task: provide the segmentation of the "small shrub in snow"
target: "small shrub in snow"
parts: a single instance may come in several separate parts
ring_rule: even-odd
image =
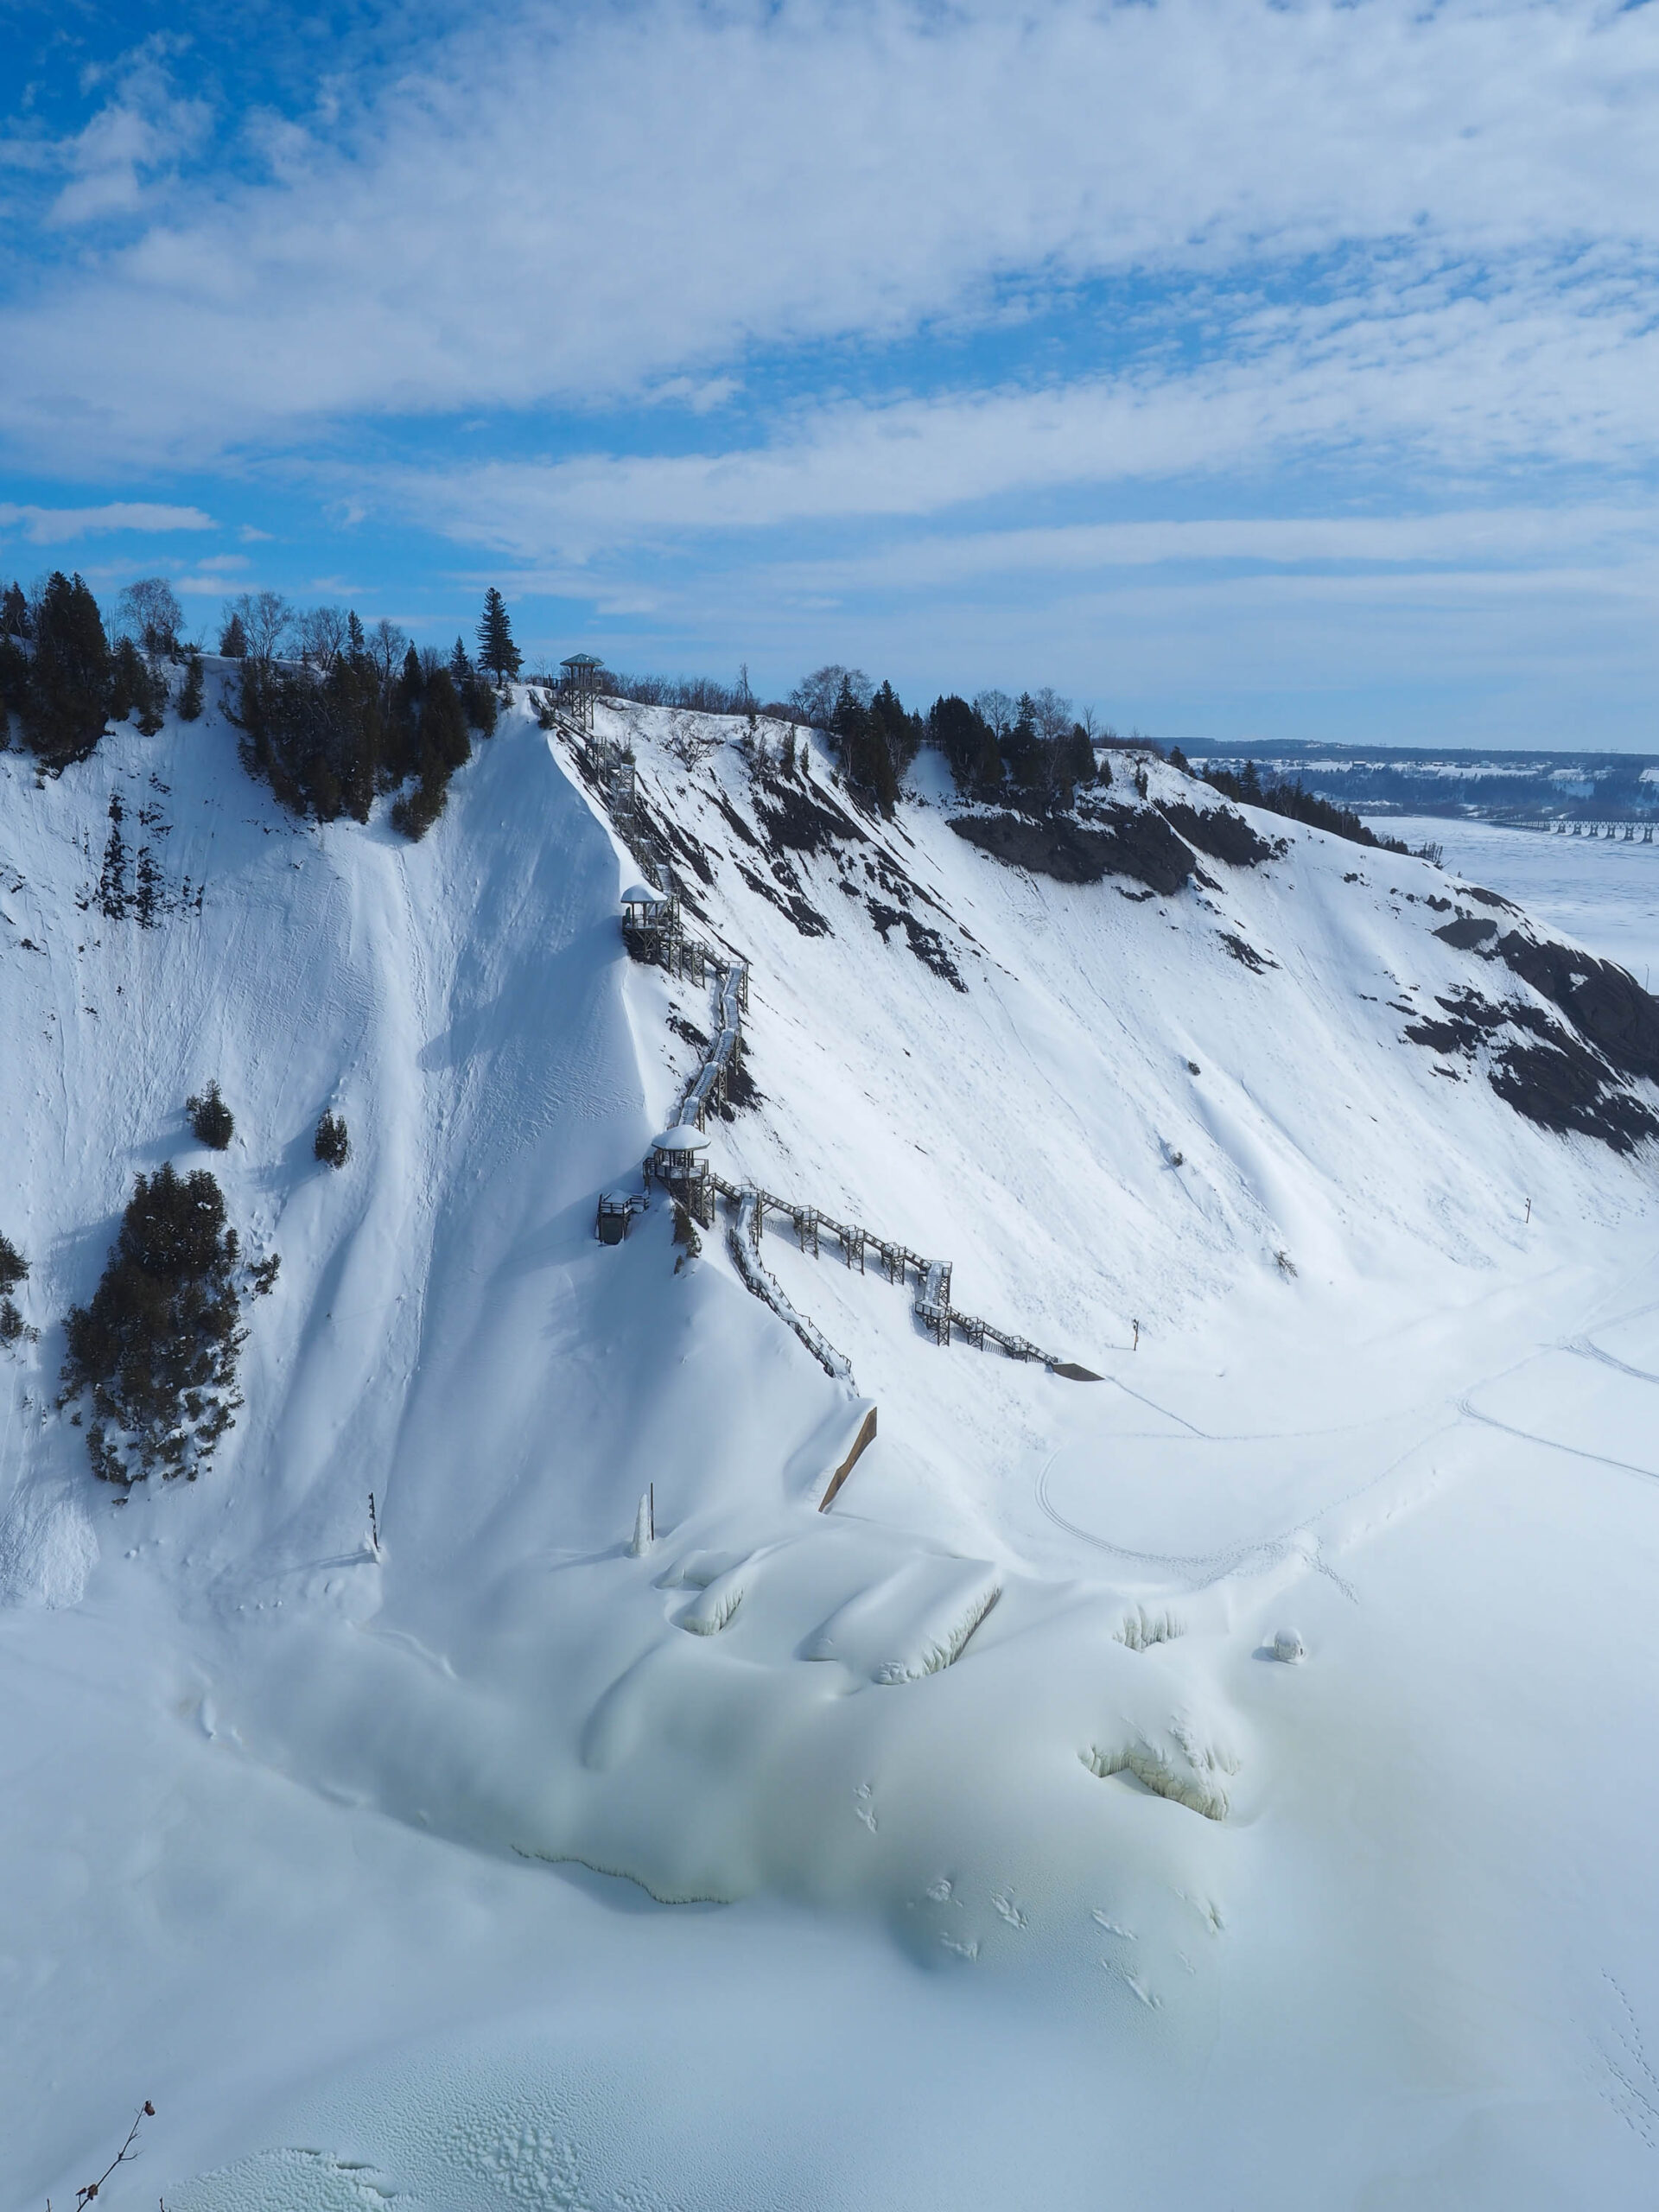
[[[315,1133],[314,1149],[316,1160],[337,1169],[344,1166],[349,1155],[349,1135],[344,1119],[329,1109],[321,1116]]]
[[[187,1111],[193,1132],[200,1142],[221,1152],[228,1147],[234,1132],[233,1115],[222,1099],[217,1080],[211,1082],[203,1094],[191,1096],[187,1102]]]
[[[127,1485],[156,1471],[194,1477],[208,1461],[241,1401],[235,1392],[236,1358],[243,1339],[232,1274],[239,1253],[234,1231],[226,1227],[224,1198],[212,1174],[201,1170],[181,1179],[168,1162],[148,1179],[139,1175],[99,1284],[87,1306],[71,1309],[65,1325],[69,1354],[64,1364],[59,1408],[89,1391],[93,1417],[86,1436],[94,1473]]]
[[[274,1251],[250,1267],[250,1277],[252,1293],[256,1296],[267,1295],[272,1291],[280,1268],[280,1255]]]
[[[412,791],[400,795],[393,803],[390,817],[392,827],[410,842],[419,842],[442,816],[447,804],[447,775],[429,779],[423,775]]]
[[[696,1224],[690,1212],[677,1198],[674,1204],[673,1242],[683,1249],[677,1262],[675,1272],[678,1274],[688,1260],[696,1257],[701,1251],[702,1244]]]

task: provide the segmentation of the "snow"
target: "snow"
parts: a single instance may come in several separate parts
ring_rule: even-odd
[[[1659,968],[1659,845],[1601,837],[1593,839],[1477,822],[1399,817],[1370,823],[1381,835],[1397,837],[1415,848],[1430,840],[1441,845],[1447,868],[1517,900],[1541,920],[1626,967],[1646,986]]]
[[[925,1332],[905,1287],[769,1223],[759,1252],[783,1305],[753,1295],[723,1236],[680,1269],[660,1198],[610,1248],[594,1236],[598,1194],[632,1190],[696,1057],[671,1020],[709,1033],[714,993],[626,959],[618,893],[639,874],[562,747],[516,710],[455,780],[445,818],[414,849],[383,824],[296,827],[241,774],[224,721],[115,736],[57,783],[0,755],[0,1033],[6,1040],[4,1228],[33,1262],[25,1307],[42,1338],[0,1357],[1,2158],[19,2202],[66,2198],[153,2096],[135,2185],[181,2212],[228,2205],[938,2206],[1136,2202],[1521,2206],[1645,2201],[1659,2134],[1659,1950],[1648,1904],[1659,1484],[1648,1393],[1659,1372],[1659,1249],[1649,1160],[1542,1131],[1401,1036],[1402,1013],[1484,972],[1437,938],[1440,872],[1257,817],[1283,855],[1165,898],[1014,872],[957,838],[935,761],[899,815],[818,850],[768,843],[734,721],[599,708],[635,744],[641,797],[704,857],[677,856],[694,929],[752,963],[745,1057],[759,1099],[708,1128],[714,1168],[951,1262],[951,1300],[1104,1375],[1092,1385]],[[91,1291],[133,1173],[165,1158],[213,1168],[251,1254],[281,1251],[275,1291],[250,1303],[239,1422],[202,1482],[111,1495],[51,1405],[65,1306]],[[76,906],[97,877],[112,785],[204,904],[148,931]],[[1589,943],[1618,949],[1586,877],[1618,855],[1538,838]],[[192,1143],[182,1101],[216,1075],[238,1121],[226,1155]],[[339,1173],[310,1155],[325,1105],[353,1134]],[[879,1431],[820,1513],[874,1403]],[[814,751],[813,804],[846,806]],[[1151,797],[1199,796],[1154,761]],[[845,1357],[828,1373],[787,1313]]]

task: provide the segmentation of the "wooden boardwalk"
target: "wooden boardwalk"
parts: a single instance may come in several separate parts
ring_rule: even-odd
[[[743,1049],[743,1019],[748,1006],[749,964],[689,935],[683,928],[671,861],[640,819],[632,754],[613,740],[594,736],[550,703],[543,715],[579,752],[584,769],[645,880],[624,898],[623,931],[632,954],[700,982],[713,971],[715,1019],[711,1040],[683,1095],[675,1121],[653,1146],[644,1167],[647,1185],[657,1180],[704,1227],[713,1228],[717,1197],[734,1211],[728,1243],[745,1285],[774,1309],[830,1376],[852,1382],[851,1365],[807,1317],[801,1314],[760,1261],[767,1213],[790,1223],[802,1251],[818,1258],[825,1238],[837,1248],[845,1265],[866,1273],[872,1255],[890,1283],[913,1286],[912,1311],[922,1327],[943,1347],[958,1339],[981,1350],[995,1345],[1016,1360],[1038,1362],[1065,1380],[1099,1380],[1092,1371],[951,1304],[952,1263],[927,1257],[862,1225],[843,1222],[815,1205],[780,1197],[749,1182],[735,1184],[710,1171],[702,1146],[683,1141],[694,1130],[701,1138],[710,1104],[725,1103]]]

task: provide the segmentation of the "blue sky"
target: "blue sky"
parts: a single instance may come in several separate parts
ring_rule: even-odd
[[[685,4],[508,6],[463,22],[427,7],[10,3],[0,35],[0,575],[79,566],[104,598],[137,574],[168,574],[205,634],[227,592],[267,585],[449,639],[497,582],[533,655],[594,649],[620,667],[751,675],[770,694],[824,659],[855,661],[922,702],[939,690],[1047,683],[1166,738],[1659,747],[1659,6],[1140,0],[1123,5]]]

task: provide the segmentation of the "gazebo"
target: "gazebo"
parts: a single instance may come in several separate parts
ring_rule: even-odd
[[[677,1123],[654,1139],[647,1166],[650,1179],[659,1181],[704,1226],[713,1225],[713,1192],[707,1156],[709,1138],[693,1123]]]
[[[591,737],[593,728],[593,706],[598,690],[598,679],[604,664],[592,654],[578,653],[562,660],[560,664],[563,673],[562,686],[574,720],[584,734]]]

